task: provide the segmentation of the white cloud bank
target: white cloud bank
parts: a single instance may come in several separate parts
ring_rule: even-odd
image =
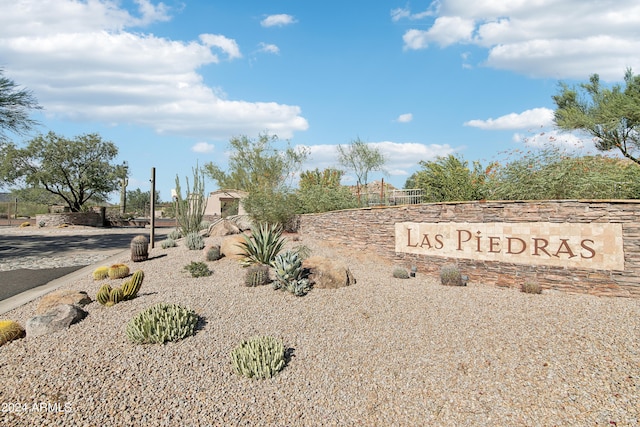
[[[465,126],[475,127],[486,130],[508,130],[547,127],[553,125],[554,111],[547,108],[536,108],[519,113],[512,113],[499,117],[495,119],[491,118],[484,120],[471,120],[464,123]]]
[[[413,114],[411,113],[407,113],[405,114],[401,114],[396,120],[397,122],[402,123],[408,123],[412,121],[413,119]]]
[[[444,47],[456,44],[477,46],[489,50],[485,65],[493,68],[509,70],[535,77],[562,79],[586,79],[590,74],[599,73],[604,80],[615,81],[622,79],[625,68],[631,67],[640,71],[640,58],[637,54],[640,49],[640,3],[636,0],[578,0],[498,1],[438,0],[432,2],[426,11],[416,13],[407,8],[394,9],[390,12],[392,21],[428,19],[427,30],[422,24],[405,32],[403,38],[405,50],[425,49],[434,44]]]
[[[0,17],[0,52],[6,75],[33,91],[46,114],[58,118],[82,121],[97,121],[110,124],[131,124],[152,128],[157,132],[205,138],[225,139],[232,135],[269,131],[289,139],[295,131],[307,130],[308,124],[299,107],[271,102],[258,102],[225,99],[220,92],[204,84],[202,76],[196,72],[199,67],[242,58],[237,42],[220,34],[203,34],[195,41],[175,41],[127,29],[169,20],[169,10],[161,3],[155,6],[149,0],[137,0],[138,17],[119,7],[117,2],[102,0],[83,2],[71,0],[3,1]]]

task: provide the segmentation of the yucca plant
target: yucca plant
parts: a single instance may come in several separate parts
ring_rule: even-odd
[[[252,229],[251,236],[243,235],[245,241],[240,243],[241,246],[244,251],[244,258],[241,262],[244,267],[254,264],[263,264],[273,266],[273,261],[276,256],[282,249],[286,243],[286,239],[282,237],[282,228],[278,225],[261,224],[257,229]]]

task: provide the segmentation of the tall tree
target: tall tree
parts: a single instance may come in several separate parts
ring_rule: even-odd
[[[41,109],[36,99],[31,92],[25,89],[21,89],[14,81],[4,76],[4,71],[0,67],[0,143],[6,138],[5,130],[21,135],[26,134],[34,126],[38,124],[35,120],[30,119],[29,114],[31,110]]]
[[[468,162],[454,155],[450,155],[446,157],[439,157],[434,161],[419,161],[423,169],[412,174],[407,180],[404,188],[419,188],[423,190],[423,201],[429,202],[480,200],[484,198],[483,188],[485,177],[484,172],[479,162],[474,162],[471,169]]]
[[[57,196],[67,204],[72,212],[81,211],[88,200],[105,200],[109,193],[117,189],[119,184],[119,178],[122,174],[119,166],[111,163],[118,153],[117,147],[111,142],[105,141],[97,134],[84,134],[69,140],[50,131],[47,135],[41,135],[31,140],[25,148],[18,148],[13,144],[6,144],[4,149],[0,154],[0,163],[6,166],[2,168],[3,179],[10,185],[22,181],[31,186],[40,186],[49,192]]]
[[[580,130],[589,133],[594,139],[596,148],[602,151],[619,150],[622,155],[640,165],[640,159],[636,153],[640,147],[640,76],[635,76],[631,69],[627,69],[624,78],[626,87],[616,84],[609,88],[602,86],[598,74],[593,74],[588,83],[583,83],[576,87],[570,87],[563,83],[558,94],[552,97],[557,107],[554,113],[555,123],[562,129],[571,131]]]
[[[360,188],[364,187],[366,193],[369,172],[374,171],[379,171],[384,170],[384,166],[386,161],[380,150],[371,146],[358,138],[346,146],[338,145],[338,160],[339,164],[349,170],[353,171],[356,175],[357,181],[358,194],[360,194]]]
[[[308,157],[308,150],[301,148],[295,149],[289,146],[282,150],[275,149],[272,145],[278,141],[278,137],[274,135],[262,134],[256,139],[251,139],[246,136],[234,137],[229,141],[231,152],[227,172],[210,162],[204,165],[204,173],[218,183],[219,188],[249,191],[255,188],[275,189],[285,184],[287,179],[300,168],[301,163]]]
[[[127,208],[127,212],[135,212],[141,214],[146,214],[146,209],[150,204],[150,195],[151,191],[146,191],[144,192],[139,188],[131,191],[126,191]],[[157,190],[155,193],[155,202],[156,206],[161,203],[160,194]]]

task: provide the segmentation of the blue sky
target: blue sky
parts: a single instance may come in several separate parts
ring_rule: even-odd
[[[620,82],[627,66],[640,71],[640,4],[635,0],[542,0],[531,2],[516,0],[362,1],[268,1],[34,0],[0,0],[0,65],[8,77],[31,90],[45,110],[33,116],[42,123],[37,132],[53,131],[70,138],[80,134],[96,132],[119,147],[119,162],[127,160],[130,167],[129,189],[148,190],[151,167],[156,167],[157,188],[163,200],[168,200],[178,174],[183,185],[193,166],[211,161],[225,168],[229,138],[240,135],[255,137],[261,132],[277,134],[283,142],[309,147],[311,155],[303,169],[337,166],[336,146],[358,138],[381,150],[387,159],[386,174],[372,173],[368,180],[384,179],[400,188],[419,163],[452,153],[485,163],[500,157],[502,152],[550,143],[591,148],[593,143],[585,136],[559,133],[552,125],[553,98],[560,80],[571,84],[585,80],[595,72],[608,82]],[[206,191],[215,191],[215,182],[208,180]],[[347,174],[342,183],[354,184],[354,178]]]

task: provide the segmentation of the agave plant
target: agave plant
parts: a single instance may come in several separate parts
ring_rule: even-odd
[[[273,262],[275,257],[283,248],[286,241],[282,236],[282,228],[277,225],[262,224],[258,229],[253,229],[250,236],[243,235],[245,241],[240,243],[241,247],[243,248],[245,257],[241,262],[244,267],[254,264],[263,264],[273,266]]]
[[[310,289],[310,285],[309,280],[305,277],[305,272],[302,266],[302,260],[297,252],[288,251],[275,257],[273,266],[275,270],[276,279],[273,285],[275,289],[280,289],[287,290],[297,296],[304,296]]]

